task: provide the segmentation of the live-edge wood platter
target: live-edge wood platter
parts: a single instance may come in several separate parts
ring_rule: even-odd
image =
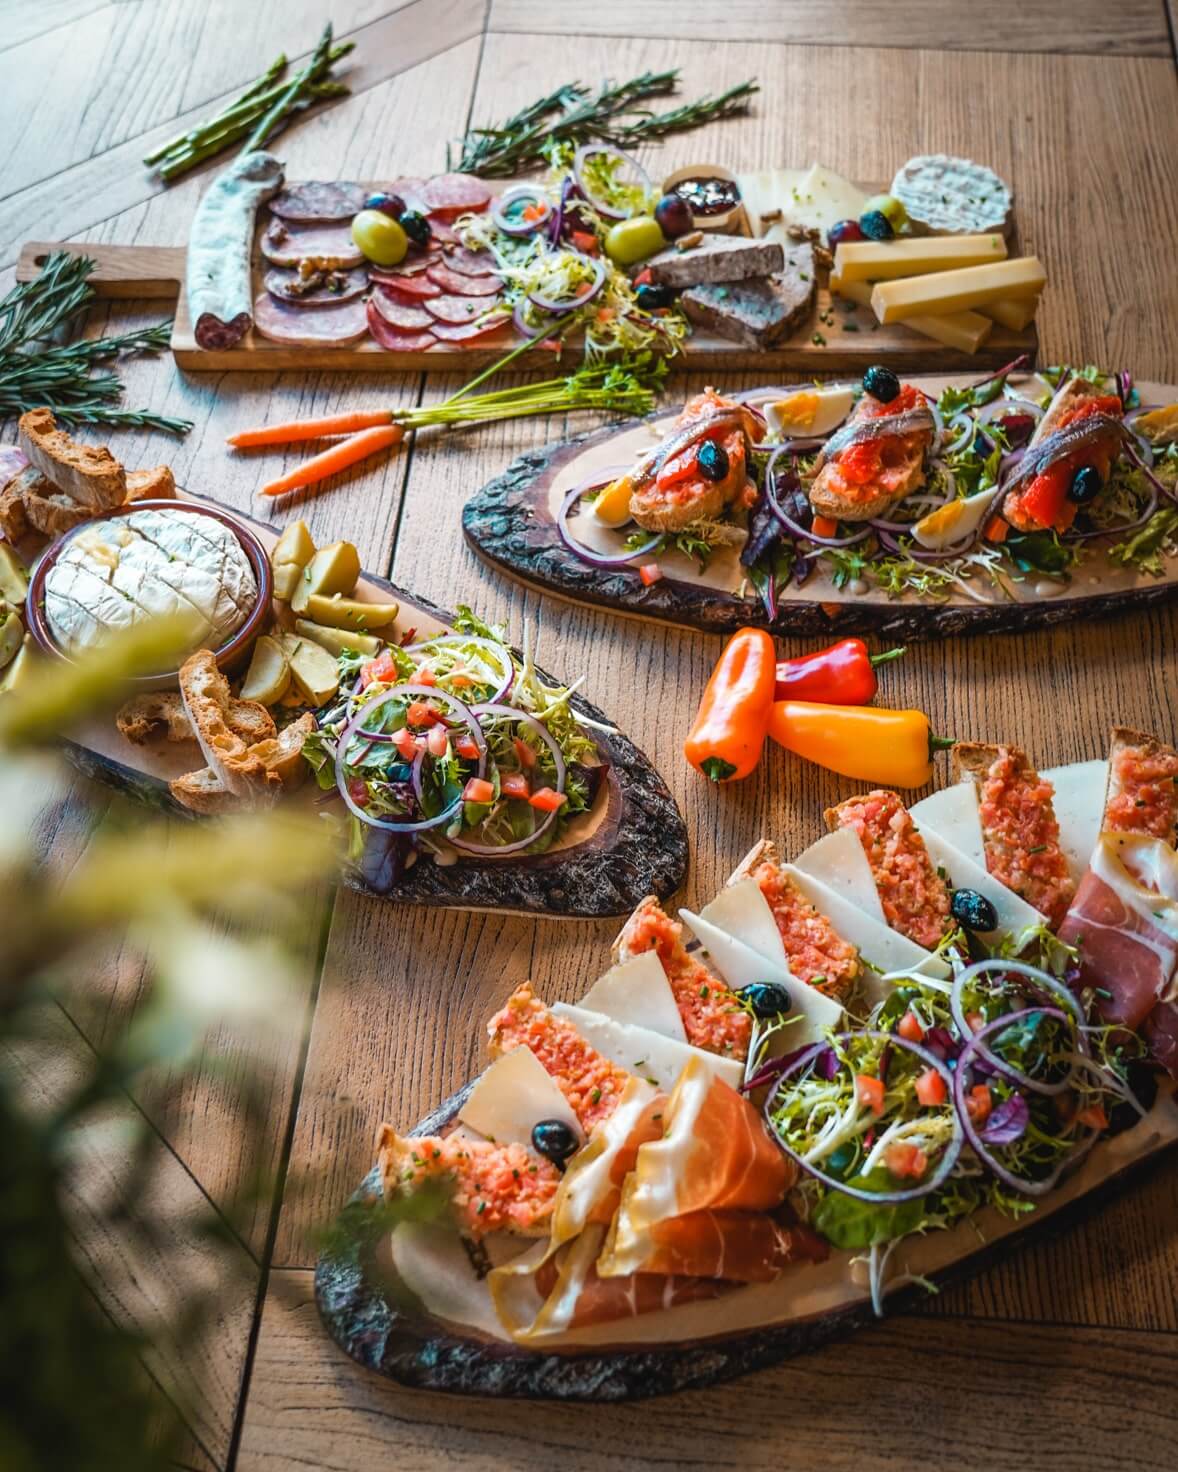
[[[750,1285],[734,1294],[687,1307],[693,1333],[680,1339],[665,1325],[661,1334],[610,1345],[607,1326],[592,1348],[537,1352],[438,1319],[423,1310],[398,1279],[385,1243],[364,1240],[355,1216],[315,1267],[315,1299],[324,1323],[333,1340],[358,1363],[405,1386],[451,1393],[537,1400],[619,1402],[701,1388],[779,1363],[872,1323],[874,1312],[868,1289],[850,1279],[852,1253],[835,1253],[820,1269],[804,1264],[789,1268],[777,1284]],[[1147,1115],[1129,1129],[1098,1144],[1070,1178],[1019,1222],[987,1208],[977,1224],[967,1220],[948,1230],[911,1238],[896,1251],[904,1272],[916,1273],[938,1287],[972,1275],[1075,1220],[1129,1186],[1178,1142],[1178,1099],[1173,1081],[1165,1081]],[[842,1275],[842,1288],[825,1286],[821,1311],[784,1303],[749,1311],[748,1304],[784,1284],[806,1293],[808,1272]],[[445,1134],[453,1124],[474,1083],[456,1093],[410,1132],[414,1136]],[[379,1200],[382,1192],[376,1167],[352,1197],[351,1213]],[[888,1306],[916,1301],[923,1289],[907,1286],[884,1300]],[[736,1296],[744,1296],[745,1306],[729,1324]]]
[[[777,617],[770,623],[759,597],[738,591],[743,579],[736,549],[719,549],[705,573],[679,552],[659,555],[665,577],[646,587],[639,577],[637,563],[603,569],[580,559],[561,541],[555,517],[563,495],[599,471],[624,469],[659,442],[680,409],[675,407],[523,453],[469,499],[463,510],[463,530],[470,547],[488,564],[533,588],[568,601],[600,607],[621,614],[725,635],[752,623],[782,634],[874,633],[895,638],[916,639],[985,632],[1011,632],[1147,609],[1178,600],[1178,559],[1169,558],[1159,578],[1111,560],[1106,547],[1117,538],[1094,538],[1069,580],[1052,580],[1036,574],[1003,579],[1010,596],[975,575],[970,593],[955,590],[943,597],[922,597],[910,591],[896,597],[874,587],[863,593],[837,586],[820,562],[803,585],[792,584],[779,593]],[[1143,382],[1138,386],[1143,402],[1178,401],[1178,387]],[[915,376],[911,381],[933,393],[964,376]],[[761,390],[748,389],[740,397],[755,397]]]
[[[572,708],[611,729],[591,732],[604,770],[590,812],[573,817],[563,838],[545,853],[502,859],[468,859],[442,866],[423,856],[392,883],[383,876],[378,830],[374,830],[361,864],[344,868],[343,879],[353,889],[400,903],[467,910],[484,910],[568,919],[625,916],[649,893],[669,898],[684,882],[689,857],[686,827],[673,796],[646,756],[596,706],[574,694]],[[70,762],[86,774],[170,815],[194,819],[169,793],[169,781],[203,763],[195,743],[152,742],[140,747],[121,737],[112,718],[96,720],[63,735],[62,746]],[[377,601],[395,599],[401,606],[395,629],[415,628],[418,638],[449,628],[453,617],[428,601],[380,577],[363,572],[355,596]],[[210,504],[251,528],[268,552],[280,530],[209,498],[181,492],[177,503]],[[311,781],[289,799],[292,804],[310,804],[319,793]],[[557,683],[540,669],[541,678]]]

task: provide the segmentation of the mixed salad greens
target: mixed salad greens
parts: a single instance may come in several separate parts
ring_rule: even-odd
[[[359,862],[377,832],[382,835],[381,852],[386,865],[392,853],[398,874],[424,852],[443,865],[466,858],[495,858],[544,852],[562,836],[571,818],[590,809],[605,770],[591,730],[610,730],[572,708],[573,686],[554,686],[538,675],[527,640],[521,657],[506,644],[504,633],[460,605],[452,632],[386,647],[373,658],[346,651],[340,655],[341,692],[303,748],[321,789],[338,793],[349,813],[351,858]]]

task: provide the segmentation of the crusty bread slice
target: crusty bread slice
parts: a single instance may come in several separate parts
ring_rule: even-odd
[[[302,759],[302,751],[306,738],[318,727],[314,714],[308,711],[282,730],[276,737],[263,740],[251,745],[249,754],[259,756],[269,773],[276,774],[286,789],[299,785],[308,772],[308,766]]]
[[[730,875],[726,883],[730,886],[751,875],[761,863],[766,862],[780,865],[781,859],[777,847],[771,840],[762,839],[747,853]]]
[[[47,487],[47,494],[27,487],[21,494],[26,517],[31,529],[49,538],[58,538],[92,517],[91,510],[62,492],[55,490],[42,479],[41,485]]]
[[[126,502],[131,502],[148,499],[173,499],[177,495],[174,477],[170,467],[162,465],[150,469],[138,471],[130,471],[126,473]]]
[[[923,441],[896,458],[896,467],[902,472],[895,490],[879,488],[874,495],[866,499],[851,499],[836,488],[835,467],[823,460],[819,460],[820,467],[808,490],[810,502],[817,513],[847,522],[863,522],[880,515],[924,484],[924,445]],[[862,399],[851,422],[865,418]]]
[[[46,408],[37,408],[22,415],[18,423],[19,443],[30,462],[61,492],[92,512],[110,509],[125,503],[127,490],[125,470],[106,447],[81,445],[57,427],[52,412]]]
[[[173,797],[183,806],[192,811],[205,816],[213,816],[240,811],[248,805],[248,800],[231,792],[226,788],[212,768],[208,767],[186,774],[170,782],[169,789]]]
[[[196,737],[179,691],[149,692],[133,698],[121,707],[116,717],[116,725],[120,733],[135,744],[141,744],[162,735],[170,742],[193,741]],[[278,734],[274,721],[264,706],[257,702],[231,698],[226,709],[226,720],[231,730],[249,746],[272,739]]]
[[[1112,728],[1110,739],[1109,779],[1105,797],[1105,819],[1101,826],[1111,826],[1107,817],[1109,807],[1113,800],[1121,795],[1122,789],[1117,779],[1117,756],[1129,749],[1141,749],[1147,758],[1170,756],[1178,760],[1178,750],[1148,733],[1122,726]],[[1178,850],[1178,827],[1169,837],[1170,845]]]
[[[1084,378],[1073,375],[1056,392],[1031,437],[1028,448],[1035,446],[1056,429],[1062,416],[1087,399],[1102,396],[1100,388]]]
[[[180,690],[189,720],[207,762],[228,790],[242,796],[256,795],[269,784],[278,785],[280,780],[276,774],[269,773],[260,757],[251,753],[247,743],[231,729],[227,717],[230,695],[228,682],[218,668],[213,653],[208,650],[198,650],[184,662],[179,675]]]
[[[15,544],[23,540],[29,533],[29,524],[20,490],[18,476],[8,483],[0,492],[0,532],[8,542]]]

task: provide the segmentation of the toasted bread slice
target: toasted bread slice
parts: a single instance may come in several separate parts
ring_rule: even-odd
[[[23,540],[29,534],[29,524],[18,482],[19,475],[0,491],[0,532],[6,540],[14,544]]]
[[[162,465],[150,469],[126,473],[126,501],[131,502],[148,499],[174,499],[176,494],[175,480],[170,467]]]
[[[285,788],[292,788],[300,784],[308,772],[308,766],[302,759],[302,751],[306,738],[318,727],[314,714],[308,711],[281,731],[276,737],[263,740],[251,745],[250,754],[260,757],[268,773],[276,774]]]
[[[242,796],[256,795],[268,785],[279,786],[280,780],[277,775],[268,772],[262,758],[251,753],[246,742],[231,729],[227,717],[230,695],[228,682],[218,668],[210,650],[198,650],[182,664],[179,678],[180,690],[189,720],[208,764],[229,791]]]
[[[169,790],[176,801],[191,811],[206,816],[213,816],[240,811],[249,806],[249,799],[230,792],[211,768],[207,767],[174,779],[169,785]]]
[[[750,877],[761,863],[766,862],[781,864],[780,852],[771,840],[761,838],[744,857],[730,875],[726,882],[730,887],[745,878]]]
[[[63,494],[93,512],[110,509],[126,502],[126,472],[106,447],[81,445],[57,427],[52,412],[46,408],[38,408],[21,415],[18,426],[20,446],[32,464]]]
[[[49,538],[57,538],[89,519],[92,514],[90,509],[50,486],[42,478],[41,485],[46,487],[47,493],[27,488],[21,494],[27,520],[31,529]]]
[[[1030,439],[1028,447],[1033,447],[1054,431],[1063,415],[1076,407],[1085,400],[1102,396],[1101,389],[1086,379],[1073,375],[1056,392]]]
[[[125,703],[116,716],[116,725],[120,733],[135,744],[140,744],[162,735],[170,742],[192,741],[196,738],[180,693],[164,691],[137,696]],[[231,730],[249,746],[272,739],[278,734],[275,724],[267,709],[257,702],[231,698],[226,709],[226,720]]]
[[[1178,848],[1178,750],[1147,733],[1125,727],[1114,727],[1111,733],[1109,776],[1102,827],[1109,832],[1145,832],[1164,839],[1171,847]],[[1169,805],[1172,820],[1169,824],[1145,825],[1137,821],[1138,799],[1129,787],[1132,774],[1126,769],[1124,759],[1131,754],[1155,768],[1150,787],[1160,812],[1160,801],[1155,794],[1173,791],[1174,795]]]
[[[846,522],[863,522],[879,516],[924,484],[924,441],[904,451],[897,445],[888,448],[888,468],[896,473],[894,488],[876,487],[871,495],[867,495],[868,487],[859,488],[866,494],[854,498],[847,495],[838,484],[836,465],[823,461],[808,491],[810,503],[817,513]],[[858,408],[853,418],[864,418]]]

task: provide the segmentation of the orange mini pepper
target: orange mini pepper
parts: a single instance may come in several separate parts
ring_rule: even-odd
[[[785,700],[773,703],[769,719],[769,735],[783,747],[802,757],[839,774],[885,788],[913,788],[925,785],[932,777],[932,753],[955,743],[931,734],[927,716],[922,712]]]
[[[743,628],[730,639],[712,673],[692,728],[684,744],[685,757],[696,770],[717,783],[739,780],[750,774],[759,761],[767,731],[776,678],[776,659],[773,641],[765,629]]]

